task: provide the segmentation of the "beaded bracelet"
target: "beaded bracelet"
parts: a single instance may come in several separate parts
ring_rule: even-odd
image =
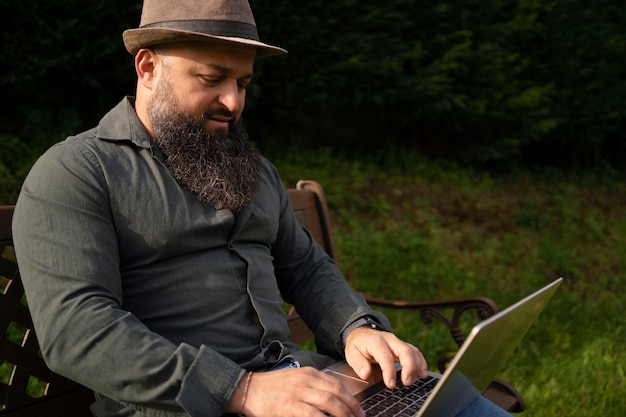
[[[247,395],[252,375],[252,371],[249,371],[247,374],[241,401],[240,410],[238,414],[241,417],[245,417],[245,414],[243,414],[243,410],[247,397]]]

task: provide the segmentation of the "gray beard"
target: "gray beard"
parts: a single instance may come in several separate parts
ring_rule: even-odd
[[[169,103],[170,99],[159,97],[157,92],[149,107],[148,114],[153,131],[153,142],[165,157],[166,164],[176,181],[197,196],[198,200],[209,203],[218,209],[228,209],[237,211],[252,201],[260,186],[261,156],[251,145],[241,119],[231,124],[229,131],[221,131],[214,135],[209,134],[204,127],[204,121],[210,116],[207,114],[195,119],[178,111]]]

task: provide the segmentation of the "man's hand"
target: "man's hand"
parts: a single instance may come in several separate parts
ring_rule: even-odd
[[[348,393],[340,381],[333,376],[310,367],[305,367],[298,369],[286,369],[267,372],[260,372],[252,374],[242,412],[247,417],[274,417],[289,416],[326,417],[324,411],[335,417],[365,417],[365,413],[356,399]],[[231,399],[227,411],[236,413],[240,411],[245,382],[244,378]]]
[[[394,388],[396,384],[396,372],[395,363],[399,362],[402,366],[401,381],[405,386],[414,383],[418,377],[426,378],[427,364],[421,352],[414,346],[399,339],[391,333],[373,329],[364,326],[352,330],[347,337],[345,352],[346,360],[360,378],[367,379],[372,371],[372,363],[378,363],[382,371],[383,379],[387,387]]]

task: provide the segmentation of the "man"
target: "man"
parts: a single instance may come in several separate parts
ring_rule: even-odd
[[[426,373],[426,362],[418,349],[392,335],[388,321],[352,292],[333,263],[299,224],[291,211],[287,194],[274,167],[250,146],[241,121],[247,85],[251,82],[255,57],[283,54],[286,50],[260,42],[248,2],[237,0],[145,0],[140,28],[124,32],[124,44],[134,56],[138,80],[135,98],[125,98],[93,128],[52,147],[36,163],[23,186],[14,217],[14,238],[23,280],[44,357],[51,368],[95,390],[99,399],[91,408],[96,416],[218,416],[228,412],[256,416],[310,415],[363,416],[364,412],[337,379],[318,370],[344,356],[360,376],[367,377],[374,361],[381,366],[387,386],[395,386],[395,362],[402,363],[401,383],[410,384]],[[281,297],[294,304],[314,332],[320,354],[301,350],[290,340]]]

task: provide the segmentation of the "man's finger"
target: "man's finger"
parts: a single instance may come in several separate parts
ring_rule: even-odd
[[[391,348],[387,339],[392,335],[388,333],[366,328],[359,328],[354,330],[349,336],[348,341],[350,341],[350,337],[354,335],[354,343],[346,353],[346,358],[350,365],[360,378],[366,379],[371,375],[372,369],[372,362],[377,363],[380,367],[385,385],[391,388],[395,387],[396,381],[396,370],[395,365],[397,358]],[[367,335],[367,341],[362,337]]]
[[[357,351],[356,354],[352,355],[350,359],[350,364],[355,372],[361,379],[365,380],[369,378],[372,372],[372,366],[370,360]]]
[[[412,384],[416,381],[418,377],[423,378],[427,377],[427,363],[421,351],[415,347],[399,355],[402,368],[401,376],[403,385],[407,386]]]

